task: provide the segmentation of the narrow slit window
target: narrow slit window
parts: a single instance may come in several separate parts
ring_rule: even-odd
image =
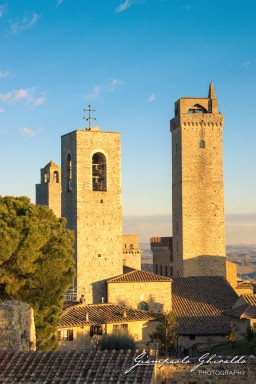
[[[72,162],[71,155],[69,154],[67,155],[66,170],[66,175],[67,187],[67,191],[71,191],[72,189]]]
[[[200,148],[205,148],[205,141],[204,140],[200,140],[199,145]]]

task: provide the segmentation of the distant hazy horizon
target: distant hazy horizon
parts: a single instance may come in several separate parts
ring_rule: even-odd
[[[172,220],[171,215],[149,215],[137,216],[123,216],[123,233],[126,234],[130,233],[139,234],[139,243],[150,243],[150,237],[159,236],[172,236]],[[256,244],[256,213],[251,213],[231,214],[229,213],[225,215],[226,237],[226,245],[235,245],[242,244],[249,245]]]

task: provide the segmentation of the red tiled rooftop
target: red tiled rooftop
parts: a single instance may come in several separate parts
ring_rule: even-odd
[[[256,306],[256,294],[242,294],[241,296],[244,300],[244,301],[252,306]]]
[[[58,327],[78,326],[87,325],[85,324],[92,325],[114,323],[128,322],[135,321],[144,321],[156,319],[153,313],[145,311],[125,308],[125,317],[124,314],[124,307],[122,306],[111,304],[101,304],[89,305],[81,304],[74,306],[68,308],[64,311],[60,322]],[[88,316],[88,321],[86,320],[86,316]]]
[[[171,282],[171,279],[167,277],[154,274],[154,273],[147,272],[139,270],[132,270],[132,271],[110,279],[109,278],[108,283],[113,283],[134,282]]]
[[[172,287],[173,287],[173,308],[179,326],[178,329],[179,334],[190,335],[188,334],[201,335],[226,334],[230,328],[230,321],[228,317],[223,314],[223,311],[230,309],[237,299],[238,296],[224,278],[216,276],[211,277],[205,276],[201,276],[199,277],[187,277],[174,279]]]
[[[7,384],[21,383],[30,384],[53,384],[51,383],[66,384],[129,384],[136,383],[151,384],[153,376],[153,365],[142,365],[137,367],[125,375],[125,371],[129,368],[134,365],[134,359],[140,353],[137,351],[110,350],[106,351],[92,350],[91,351],[39,352],[30,352],[0,353],[0,382]],[[151,359],[155,359],[154,352]]]
[[[255,288],[255,284],[250,282],[241,282],[237,285],[236,289],[250,289],[254,290]]]

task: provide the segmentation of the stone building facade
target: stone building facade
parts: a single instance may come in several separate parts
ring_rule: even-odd
[[[77,271],[74,288],[77,299],[83,301],[87,304],[106,302],[106,279],[122,273],[122,213],[121,190],[121,161],[120,132],[101,132],[98,127],[85,130],[76,130],[61,137],[62,199],[62,216],[66,217],[68,228],[74,230],[75,236],[75,250],[74,257]]]
[[[134,234],[125,234],[122,236],[123,242],[123,266],[127,266],[128,267],[137,269],[141,270],[141,250],[139,246],[139,240],[138,235]]]
[[[105,334],[111,334],[116,332],[127,332],[133,337],[137,347],[144,348],[146,344],[150,342],[150,333],[152,333],[156,324],[156,315],[152,312],[137,310],[122,306],[110,304],[86,305],[80,304],[66,309],[58,326],[57,337],[60,344],[60,349],[89,349],[93,347],[96,339]]]
[[[173,275],[173,256],[172,237],[151,237],[150,240],[151,248],[153,255],[153,272],[162,276],[167,276],[172,277]]]
[[[107,291],[108,303],[119,305],[124,305],[130,308],[141,310],[156,312],[169,312],[172,308],[172,282],[170,278],[143,271],[135,270],[130,271],[107,281]]]
[[[61,216],[61,171],[59,166],[52,161],[50,161],[45,167],[41,169],[41,180],[40,184],[36,184],[36,204],[45,205],[52,209],[56,216],[59,217]]]
[[[226,262],[224,208],[223,174],[222,133],[224,118],[218,109],[218,103],[212,82],[209,88],[208,98],[196,97],[183,97],[175,102],[175,116],[170,122],[172,137],[172,188],[173,252],[173,268],[174,276],[188,276],[213,275],[226,276]]]

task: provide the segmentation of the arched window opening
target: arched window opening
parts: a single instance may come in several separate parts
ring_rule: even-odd
[[[168,276],[168,268],[166,264],[165,269],[165,276]]]
[[[171,266],[170,269],[170,276],[173,276],[173,266]]]
[[[72,189],[72,162],[71,155],[69,154],[67,155],[66,168],[66,175],[67,187],[67,191],[71,191]]]
[[[46,183],[48,182],[49,176],[48,178],[48,173],[46,172],[44,172],[43,178],[43,182]]]
[[[200,140],[199,145],[200,148],[205,148],[205,141],[204,140]]]
[[[158,274],[158,265],[156,263],[155,268],[155,274]]]
[[[95,153],[92,158],[92,190],[95,191],[106,191],[107,189],[107,180],[106,176],[107,174],[106,165],[106,160],[105,156],[101,153]]]
[[[160,269],[160,274],[162,277],[163,273],[163,269],[161,264]]]
[[[138,307],[138,310],[148,311],[149,309],[149,307],[147,303],[145,302],[141,302],[139,303],[137,309]]]
[[[189,114],[197,113],[198,114],[208,113],[208,112],[205,108],[198,104],[195,104],[193,107],[189,108],[190,109],[186,112]]]
[[[54,171],[53,176],[53,182],[55,183],[59,183],[59,172],[58,171]]]

